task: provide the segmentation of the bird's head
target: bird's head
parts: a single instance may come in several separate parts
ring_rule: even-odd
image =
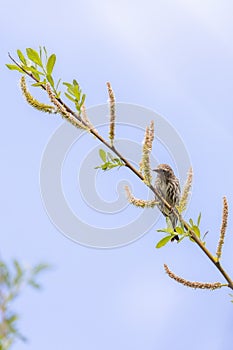
[[[172,169],[169,165],[165,164],[160,164],[157,166],[158,167],[152,170],[155,171],[159,176],[167,178],[175,176],[174,175],[174,173]]]

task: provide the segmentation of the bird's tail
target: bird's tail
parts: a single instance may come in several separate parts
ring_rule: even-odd
[[[170,223],[174,231],[176,232],[177,223],[178,219],[176,215],[173,213],[171,213],[171,214],[167,216],[168,220]],[[176,240],[177,241],[179,241],[179,237],[180,236],[176,235],[171,239],[172,242]]]

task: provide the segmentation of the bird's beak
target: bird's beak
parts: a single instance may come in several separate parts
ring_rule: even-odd
[[[156,168],[151,170],[154,171],[158,173],[159,173],[159,169]]]

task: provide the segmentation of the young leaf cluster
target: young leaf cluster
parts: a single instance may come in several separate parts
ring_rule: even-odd
[[[81,90],[79,85],[77,81],[74,79],[72,84],[67,82],[63,82],[63,86],[64,84],[67,88],[67,92],[65,92],[65,96],[74,103],[76,108],[79,113],[81,113],[81,109],[84,104],[86,95],[84,94],[82,94],[82,90]]]
[[[47,82],[50,84],[55,95],[59,98],[61,93],[58,89],[60,81],[60,79],[55,86],[54,79],[52,75],[55,63],[56,63],[56,55],[52,54],[48,57],[47,51],[45,47],[41,48],[40,46],[39,52],[31,48],[26,48],[26,57],[21,50],[17,50],[17,54],[21,64],[14,63],[16,64],[5,64],[11,70],[16,70],[23,74],[28,73],[35,78],[36,82],[31,86],[44,86]]]
[[[116,167],[118,167],[118,168],[125,165],[120,158],[114,157],[111,153],[107,152],[102,149],[99,150],[99,155],[101,159],[103,162],[104,163],[99,166],[96,166],[95,169],[97,169],[99,168],[105,171],[108,170],[110,170]]]
[[[32,77],[36,81],[31,86],[37,87],[41,87],[45,89],[48,82],[55,97],[59,100],[61,95],[61,91],[57,91],[61,80],[60,78],[55,85],[53,74],[54,67],[56,62],[56,55],[54,54],[48,55],[47,51],[45,47],[40,47],[38,52],[31,48],[26,48],[26,55],[23,54],[21,50],[17,50],[17,54],[20,62],[16,62],[10,55],[10,57],[15,64],[5,64],[11,70],[16,70],[23,74],[26,74]],[[85,101],[85,94],[83,94],[78,82],[74,79],[72,83],[66,82],[62,82],[66,88],[65,96],[74,103],[76,109],[80,116],[82,107]]]
[[[164,246],[169,242],[174,240],[177,235],[179,236],[179,240],[178,243],[180,243],[184,238],[189,237],[190,241],[194,242],[193,238],[191,238],[191,237],[188,231],[187,231],[182,223],[180,223],[180,225],[175,228],[175,230],[171,227],[164,228],[162,229],[158,229],[157,232],[163,232],[167,234],[157,243],[156,248],[160,248]],[[191,218],[189,221],[190,231],[191,229],[200,240],[201,236],[200,231],[199,225],[200,226],[201,217],[201,213],[200,213],[197,220],[197,221],[196,225]],[[204,236],[202,242],[204,245]]]
[[[26,268],[21,265],[17,260],[13,260],[12,264],[9,265],[2,261],[0,261],[0,350],[7,350],[14,343],[16,339],[26,340],[24,336],[19,332],[17,326],[17,322],[19,318],[18,314],[12,310],[12,304],[21,291],[24,286],[28,285],[34,288],[39,289],[41,287],[37,280],[38,275],[43,271],[48,268],[48,264],[41,264],[37,265],[32,268]]]

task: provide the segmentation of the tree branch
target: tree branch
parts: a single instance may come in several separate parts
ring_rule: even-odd
[[[76,113],[70,108],[59,98],[54,95],[54,97],[66,110],[69,113],[85,126],[84,127],[88,128],[91,134],[93,134],[96,138],[116,155],[124,163],[126,167],[134,173],[139,179],[145,183],[145,184],[166,207],[169,211],[174,213],[187,231],[191,237],[203,252],[219,271],[224,278],[228,283],[228,287],[233,290],[233,282],[229,276],[225,271],[221,265],[209,251],[195,233],[190,227],[188,223],[184,220],[177,210],[177,209],[170,206],[168,202],[161,196],[151,184],[146,184],[143,176],[112,144],[107,142],[95,129],[91,129],[87,123],[82,119],[80,115]],[[25,69],[8,53],[9,57],[23,72],[34,80],[34,81],[39,82],[39,80],[30,72]],[[41,83],[41,88],[46,91],[46,85]]]

